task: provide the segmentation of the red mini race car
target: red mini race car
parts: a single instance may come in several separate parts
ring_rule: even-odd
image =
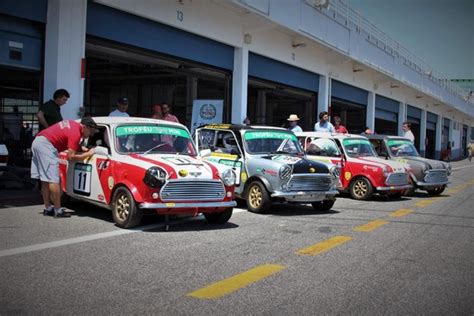
[[[342,191],[348,191],[352,198],[359,200],[366,200],[371,198],[374,193],[384,194],[394,197],[401,197],[408,189],[412,188],[408,172],[411,168],[407,164],[395,161],[391,161],[379,158],[373,149],[369,141],[366,137],[358,135],[342,134],[335,134],[315,132],[302,132],[296,134],[305,150],[308,158],[327,162],[331,162],[340,167],[340,178],[342,186]]]
[[[65,152],[60,154],[60,173],[63,196],[70,197],[110,209],[117,227],[129,228],[139,225],[145,210],[152,210],[159,214],[194,214],[203,213],[209,223],[224,223],[229,220],[236,205],[234,198],[234,191],[236,175],[232,169],[219,167],[202,160],[198,156],[188,130],[183,125],[166,121],[140,118],[98,117],[93,118],[100,128],[99,132],[88,140],[88,146],[95,146],[96,155],[83,161],[67,161]]]

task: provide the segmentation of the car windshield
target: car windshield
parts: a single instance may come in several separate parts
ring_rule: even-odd
[[[390,151],[393,156],[419,156],[419,154],[411,141],[406,139],[389,139],[388,141],[387,139],[387,144]]]
[[[303,155],[304,153],[296,137],[293,133],[284,131],[274,130],[255,130],[250,131],[246,131],[244,135],[244,145],[247,151],[251,154],[267,154],[271,153],[278,154],[294,154]]]
[[[361,139],[344,139],[343,141],[343,145],[346,152],[349,157],[375,156],[376,156],[375,152],[374,152],[369,140],[360,138]]]
[[[308,155],[323,156],[336,157],[340,157],[340,153],[338,148],[334,141],[330,139],[324,138],[312,138],[308,137],[307,139],[306,152]]]
[[[131,153],[152,154],[156,153],[173,154],[181,154],[185,155],[196,156],[196,151],[189,134],[186,129],[176,126],[156,124],[135,124],[133,125],[125,125],[119,126],[115,129],[116,143],[116,148],[119,153]]]

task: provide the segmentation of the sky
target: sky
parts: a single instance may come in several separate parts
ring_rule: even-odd
[[[474,79],[474,0],[345,0],[346,3],[395,40],[435,69],[450,79]]]

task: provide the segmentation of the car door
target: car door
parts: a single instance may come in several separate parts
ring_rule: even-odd
[[[199,152],[200,151],[207,149],[211,150],[211,156],[204,157],[207,161],[231,168],[235,171],[237,177],[236,182],[236,192],[239,193],[243,190],[243,185],[241,185],[246,179],[245,174],[244,161],[242,151],[242,146],[237,142],[237,138],[233,131],[229,130],[197,129],[196,134],[196,140]]]

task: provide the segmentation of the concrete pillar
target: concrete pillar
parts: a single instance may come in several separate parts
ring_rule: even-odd
[[[375,106],[376,94],[373,92],[369,92],[368,95],[367,111],[366,118],[366,124],[372,131],[376,132],[375,129]]]
[[[427,116],[427,112],[426,110],[422,110],[421,114],[420,127],[420,149],[419,147],[420,155],[424,157],[425,157],[426,149],[426,134]]]
[[[331,100],[331,80],[328,76],[320,75],[319,80],[318,102],[315,118],[316,118],[316,123],[319,119],[319,113],[324,111],[328,111]],[[314,122],[313,125],[314,127]]]
[[[87,0],[64,1],[58,0],[49,0],[48,3],[45,44],[44,79],[44,101],[51,99],[55,90],[62,88],[66,89],[70,93],[70,97],[67,103],[60,108],[64,119],[75,119],[79,117],[78,111],[83,105],[83,98],[84,80],[81,75],[81,64],[85,54],[86,19],[87,9]]]
[[[443,117],[440,115],[438,115],[438,119],[436,125],[436,133],[435,152],[435,159],[440,159],[441,155],[442,134],[443,124]]]
[[[407,106],[406,108],[406,103],[402,102],[401,101],[399,107],[398,122],[398,136],[403,136],[404,134],[404,132],[402,128],[402,123],[405,121],[407,116],[406,113]]]
[[[248,61],[249,55],[248,48],[245,46],[241,48],[237,47],[234,50],[234,66],[232,84],[232,111],[231,122],[237,124],[241,124],[247,115],[247,104],[248,82]],[[250,117],[251,124],[255,124],[254,120]]]

